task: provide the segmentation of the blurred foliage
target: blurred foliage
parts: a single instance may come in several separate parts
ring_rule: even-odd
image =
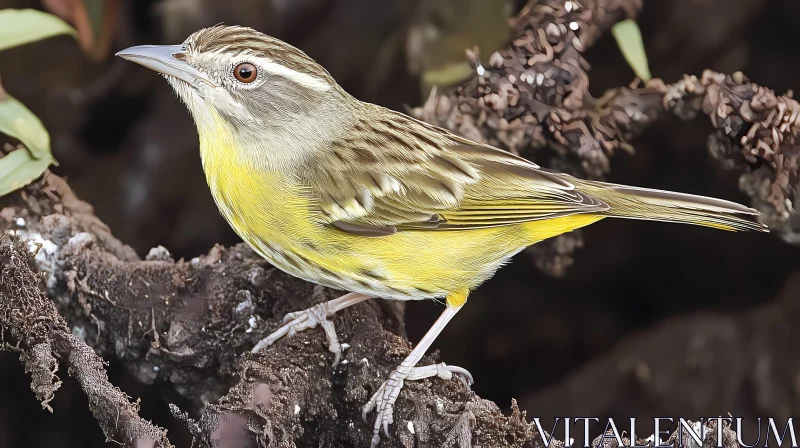
[[[101,62],[107,59],[110,54],[111,46],[117,30],[117,18],[118,0],[42,0],[42,4],[47,10],[71,24],[75,27],[82,52],[92,61]]]
[[[75,30],[62,20],[53,15],[30,9],[21,10],[11,9],[0,10],[0,51],[28,43],[33,42],[57,35],[64,34],[75,36]]]
[[[11,149],[10,153],[0,159],[0,196],[4,195],[28,184],[37,178],[52,164],[58,165],[51,152],[49,134],[39,119],[20,102],[5,92],[0,83],[0,132],[20,141],[22,145]],[[0,50],[9,48],[63,34],[75,36],[75,30],[62,20],[53,15],[34,10],[21,10],[8,9],[0,11]]]
[[[45,159],[51,156],[49,135],[39,119],[19,101],[7,94],[0,99],[0,132],[10,136],[22,142],[34,158],[41,159]]]
[[[612,27],[611,31],[624,57],[635,73],[642,81],[646,82],[652,77],[649,67],[639,27],[635,21],[631,19],[627,19],[617,23]]]
[[[0,161],[0,196],[2,196],[27,185],[43,174],[50,164],[56,162],[51,158],[37,159],[28,151],[24,148],[19,148],[4,156]]]
[[[433,86],[446,87],[458,84],[472,75],[474,71],[465,56],[465,50],[477,48],[486,57],[509,43],[511,29],[509,21],[513,14],[514,2],[507,0],[440,0],[421,2],[415,21],[410,28],[406,37],[406,47],[407,63],[411,74],[421,74],[422,98],[426,97]]]

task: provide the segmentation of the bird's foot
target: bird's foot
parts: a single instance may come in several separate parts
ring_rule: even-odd
[[[325,332],[328,343],[328,348],[335,356],[333,366],[338,365],[341,359],[342,353],[342,349],[337,336],[334,325],[327,317],[334,314],[330,309],[329,302],[325,302],[311,307],[306,310],[288,313],[283,320],[283,326],[257,343],[252,350],[254,354],[271,345],[284,336],[293,336],[297,333],[320,325]]]
[[[382,426],[385,435],[390,438],[388,427],[393,421],[394,404],[406,380],[417,380],[437,376],[445,380],[451,380],[454,374],[459,375],[469,387],[473,382],[473,378],[467,370],[457,366],[451,366],[442,363],[433,365],[409,368],[402,365],[392,372],[388,378],[362,409],[362,417],[366,423],[368,414],[374,410],[376,411],[376,418],[373,429],[373,437],[371,441],[371,448],[376,448],[380,440],[379,432]]]

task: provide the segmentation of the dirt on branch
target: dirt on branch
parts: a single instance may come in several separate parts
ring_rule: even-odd
[[[66,364],[89,398],[90,409],[109,440],[131,447],[170,447],[166,431],[140,418],[137,403],[108,381],[101,356],[122,361],[138,380],[178,392],[193,405],[185,411],[171,404],[172,414],[186,425],[200,446],[261,446],[367,446],[372,436],[371,427],[361,421],[361,406],[411,349],[402,334],[402,308],[373,300],[345,310],[334,320],[341,341],[348,344],[342,363],[334,370],[322,330],[310,330],[281,341],[258,355],[251,355],[248,348],[279,324],[284,313],[332,298],[336,293],[292,278],[272,268],[243,244],[230,248],[214,247],[206,256],[174,262],[164,248],[155,248],[145,260],[139,260],[91,214],[91,207],[77,199],[62,179],[48,174],[42,181],[0,200],[0,261],[0,324],[17,345],[5,347],[18,352],[31,378],[31,387],[45,409],[60,385],[59,363]],[[497,405],[474,394],[462,382],[429,379],[407,383],[397,403],[393,437],[381,446],[507,446],[522,447],[565,446],[562,442],[540,433],[513,401],[511,415],[503,415]],[[733,431],[724,427],[724,447],[737,447]],[[614,437],[596,438],[594,446],[618,447]],[[715,443],[716,431],[711,423],[707,443]],[[437,362],[434,354],[422,363]]]
[[[111,235],[108,230],[91,212],[91,207],[76,198],[62,179],[50,174],[39,183],[0,200],[0,230],[4,230],[2,291],[4,308],[23,310],[1,322],[16,342],[31,377],[33,389],[46,406],[58,387],[56,359],[66,359],[92,402],[92,411],[109,438],[125,442],[141,440],[144,433],[161,446],[169,446],[163,431],[139,419],[135,405],[120,401],[122,393],[108,383],[99,356],[120,360],[141,383],[156,383],[187,398],[192,408],[172,411],[209,447],[221,439],[241,435],[243,442],[274,446],[318,444],[362,446],[372,438],[371,426],[361,422],[361,407],[411,349],[402,335],[403,308],[372,300],[341,313],[334,321],[341,341],[349,345],[342,363],[334,370],[322,330],[310,330],[281,341],[258,355],[248,353],[254,343],[279,326],[283,315],[335,297],[336,293],[278,272],[243,244],[230,248],[215,246],[207,255],[190,260],[173,261],[165,248],[155,248],[144,261]],[[538,440],[537,432],[519,411],[505,417],[496,404],[481,399],[460,382],[435,379],[408,383],[399,398],[393,427],[397,446],[412,446],[415,440],[437,445],[522,446]],[[48,296],[38,288],[39,276],[27,267],[30,253]],[[116,414],[126,409],[128,426],[118,424]],[[437,362],[434,354],[422,363]]]
[[[108,440],[128,446],[171,447],[164,430],[139,417],[137,404],[131,402],[125,394],[109,382],[102,359],[82,340],[72,333],[52,302],[39,288],[40,278],[30,264],[31,259],[26,242],[13,235],[4,234],[0,239],[0,297],[0,327],[9,333],[17,345],[5,347],[18,352],[27,372],[31,377],[31,389],[41,402],[43,408],[53,412],[49,404],[62,383],[58,376],[59,362],[66,364],[68,374],[76,378],[88,399],[90,410],[100,424]]]

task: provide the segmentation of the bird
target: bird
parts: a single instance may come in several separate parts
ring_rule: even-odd
[[[254,345],[253,352],[261,352],[282,338],[321,325],[336,365],[343,353],[331,317],[340,310],[372,298],[407,301],[430,299],[443,301],[445,309],[412,351],[378,388],[363,408],[364,419],[375,410],[371,447],[379,445],[381,428],[388,438],[397,399],[405,381],[435,377],[473,382],[468,370],[442,363],[429,366],[416,366],[435,339],[467,301],[469,294],[521,251],[538,242],[613,217],[689,224],[731,231],[768,231],[767,227],[752,218],[758,211],[732,201],[584,179],[546,169],[511,152],[472,140],[390,109],[359,100],[344,90],[324,68],[298,48],[248,27],[217,25],[196,31],[180,45],[141,45],[122,50],[116,55],[162,74],[192,114],[199,137],[199,151],[207,183],[219,211],[244,242],[270,263],[294,277],[345,292],[336,299],[288,314],[281,327]]]

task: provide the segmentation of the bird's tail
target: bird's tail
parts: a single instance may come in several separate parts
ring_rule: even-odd
[[[605,202],[609,205],[609,209],[599,214],[611,217],[683,223],[698,225],[731,231],[742,231],[751,230],[765,232],[769,231],[767,226],[744,217],[741,215],[760,215],[757,210],[729,201],[701,196],[600,182],[570,179],[579,190]]]

